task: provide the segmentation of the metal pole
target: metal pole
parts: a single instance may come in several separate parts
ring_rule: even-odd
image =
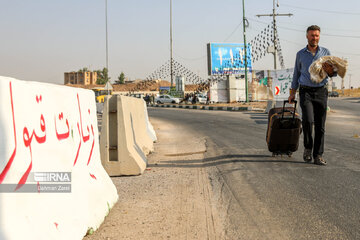
[[[105,0],[105,16],[106,20],[105,18],[106,22],[106,70],[107,68],[106,83],[108,80],[108,76],[109,72],[108,65],[108,30],[107,15],[107,0]]]
[[[276,30],[276,15],[275,0],[273,0],[273,35],[274,51],[274,70],[278,69],[277,68],[277,47]]]
[[[245,9],[245,5],[244,0],[242,0],[243,8],[243,30],[244,44],[244,48],[245,72],[245,84],[246,98],[246,102],[249,102],[248,95],[248,88],[247,71],[247,53],[246,36],[246,26]]]
[[[170,0],[170,67],[171,83],[171,88],[173,85],[173,49],[172,32],[172,0]]]
[[[349,74],[349,89],[351,89],[351,78],[352,74]]]

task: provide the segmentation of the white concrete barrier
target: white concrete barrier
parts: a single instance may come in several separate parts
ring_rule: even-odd
[[[124,114],[130,115],[130,120],[134,122],[127,122],[132,124],[134,132],[134,137],[136,142],[140,147],[146,155],[154,151],[153,141],[149,135],[147,129],[145,111],[145,103],[143,99],[131,97],[121,96],[121,100],[123,105],[122,109]]]
[[[145,119],[144,101],[140,99],[118,95],[113,95],[105,100],[102,122],[100,142],[101,159],[104,167],[110,176],[129,175],[137,175],[142,174],[146,167],[147,163],[146,155],[153,150],[153,142],[148,133]]]
[[[144,112],[146,124],[147,131],[148,135],[152,140],[154,142],[158,141],[157,140],[156,132],[155,131],[152,125],[149,120],[147,108],[147,106],[144,100]]]
[[[118,199],[117,190],[101,164],[99,148],[97,119],[94,92],[87,90],[36,82],[22,81],[11,78],[0,77],[0,239],[82,239],[89,229],[97,229]]]

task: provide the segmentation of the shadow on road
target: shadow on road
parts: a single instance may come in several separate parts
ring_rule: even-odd
[[[245,155],[225,155],[213,157],[203,158],[205,159],[187,160],[160,161],[162,163],[154,164],[149,164],[149,167],[165,167],[188,168],[197,168],[208,167],[227,164],[230,163],[286,163],[303,164],[306,162],[300,161],[288,160],[289,158],[287,156],[280,159],[277,157],[273,157],[269,155],[251,155],[247,154]]]
[[[243,114],[250,115],[251,120],[252,119],[256,121],[254,122],[257,124],[267,124],[268,122],[268,115],[265,113],[251,112],[247,112]]]
[[[352,101],[354,103],[360,103],[360,98],[358,97],[351,97],[349,98],[343,98],[342,100],[348,101]]]

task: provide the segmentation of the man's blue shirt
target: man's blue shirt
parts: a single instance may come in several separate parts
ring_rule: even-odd
[[[318,46],[317,50],[314,56],[313,55],[306,47],[297,52],[295,65],[294,70],[293,78],[291,86],[292,89],[298,89],[299,85],[302,85],[312,87],[320,87],[325,85],[328,81],[328,77],[325,78],[321,83],[317,84],[311,81],[310,77],[309,68],[312,63],[321,57],[331,55],[329,50],[323,47]]]

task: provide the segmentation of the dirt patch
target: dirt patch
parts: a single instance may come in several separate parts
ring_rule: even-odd
[[[344,89],[344,91],[340,90],[335,90],[339,93],[340,97],[360,97],[360,88],[356,89]]]
[[[118,189],[119,200],[98,230],[91,235],[85,237],[86,240],[111,239],[145,239],[149,240],[168,239],[223,239],[223,224],[219,219],[218,214],[214,206],[211,188],[207,172],[203,165],[204,152],[206,151],[205,139],[200,139],[192,132],[188,131],[180,126],[165,122],[158,119],[151,119],[157,134],[158,141],[155,145],[155,153],[148,155],[148,167],[143,175],[128,177],[113,177],[112,180]]]

